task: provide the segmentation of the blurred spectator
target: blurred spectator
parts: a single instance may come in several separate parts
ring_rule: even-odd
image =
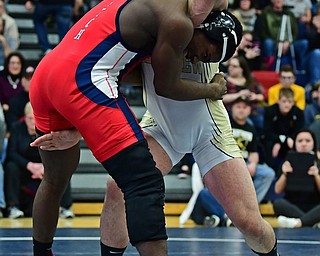
[[[319,133],[320,129],[320,119],[316,119],[309,127],[310,130],[314,133],[316,138],[318,151],[317,154],[319,160],[320,157],[320,131]]]
[[[23,76],[21,80],[22,88],[23,86],[23,91],[20,92],[12,97],[9,102],[9,108],[7,116],[7,124],[9,130],[12,124],[17,121],[24,117],[24,109],[27,102],[29,102],[29,89],[32,76],[34,72],[34,68],[32,66],[28,66],[25,70]]]
[[[301,175],[310,177],[311,187],[306,187],[304,182],[296,182],[297,188],[293,187],[288,187],[287,185],[288,180],[293,173],[298,171],[295,167],[290,160],[284,162],[281,168],[281,173],[275,185],[275,192],[279,194],[285,192],[284,198],[276,199],[273,203],[275,213],[278,217],[278,226],[285,228],[316,227],[320,228],[320,185],[319,162],[316,154],[317,150],[317,146],[314,134],[309,130],[305,129],[298,132],[294,140],[293,150],[298,153],[297,158],[299,154],[308,153],[313,156],[314,160],[313,164],[309,165],[305,165],[305,172]]]
[[[316,13],[312,20],[308,35],[308,39],[310,43],[310,51],[308,55],[307,61],[305,63],[305,68],[310,79],[310,83],[312,87],[313,86],[319,81],[320,81],[320,5],[319,5]]]
[[[233,136],[235,139],[242,153],[243,157],[246,162],[249,172],[253,180],[254,186],[256,191],[258,203],[262,201],[268,191],[273,180],[275,176],[275,171],[263,162],[259,157],[259,147],[260,141],[258,135],[254,126],[247,122],[247,119],[251,113],[251,109],[250,100],[244,96],[240,96],[237,100],[233,102],[230,120],[233,132]]]
[[[299,31],[298,38],[306,38],[307,32],[308,29],[311,21],[312,15],[312,2],[309,0],[285,0],[285,6],[290,9],[290,10],[294,15],[297,20],[298,24],[298,29]]]
[[[303,87],[296,84],[295,83],[296,79],[296,75],[291,66],[287,64],[282,66],[279,73],[280,83],[277,84],[270,87],[268,91],[268,105],[271,105],[270,106],[274,104],[278,101],[279,96],[279,92],[281,88],[291,88],[294,93],[294,104],[302,110],[304,110],[306,102],[306,100],[305,91]]]
[[[305,127],[309,128],[311,124],[316,120],[320,120],[320,81],[315,85],[314,90],[315,94],[316,92],[316,97],[311,97],[311,101],[312,100],[306,107],[304,111],[305,119]],[[319,132],[317,133],[320,133],[320,129]]]
[[[284,0],[271,0],[271,5],[267,6],[263,11],[257,19],[255,32],[256,31],[262,43],[262,54],[265,61],[268,69],[273,69],[274,62],[277,55],[278,45],[283,17],[286,13],[288,16],[290,22],[293,39],[293,43],[297,65],[298,69],[301,70],[308,50],[308,40],[302,39],[297,40],[298,34],[298,24],[296,19],[293,13],[289,10],[284,7]],[[292,58],[289,48],[290,46],[289,40],[288,33],[284,33],[284,40],[282,50],[282,57],[284,56]],[[287,30],[283,32],[288,32]]]
[[[259,104],[264,104],[263,88],[256,80],[252,75],[251,71],[248,66],[244,58],[239,56],[231,58],[228,62],[228,72],[226,76],[227,84],[227,89],[228,93],[223,96],[223,101],[228,111],[230,112],[232,103],[241,96],[247,96],[251,103],[252,111],[250,117],[257,129],[262,129],[263,123],[263,115],[261,115],[261,111],[264,109],[259,106]]]
[[[257,16],[256,11],[253,0],[235,0],[233,6],[233,8],[232,13],[238,18],[242,25],[244,31],[248,31],[251,32],[253,31]]]
[[[23,73],[25,65],[25,60],[23,56],[18,52],[13,52],[8,55],[5,61],[4,70],[0,74],[0,102],[2,105],[4,112],[6,120],[7,118],[7,112],[9,108],[9,102],[12,97],[22,91],[24,90],[21,84],[21,80]]]
[[[252,70],[260,70],[261,68],[262,61],[261,56],[261,52],[260,41],[254,37],[252,33],[248,31],[244,31],[242,39],[237,49],[237,55],[243,57],[246,61],[251,71]]]
[[[279,168],[288,150],[292,148],[293,144],[293,137],[296,132],[304,127],[304,112],[300,109],[294,105],[294,93],[292,89],[288,88],[281,88],[279,92],[279,98],[276,104],[265,108],[263,140],[265,160],[266,163],[275,170],[278,171]]]
[[[33,3],[33,1],[26,1],[25,8],[30,11],[34,8],[33,19],[34,23],[35,31],[37,35],[40,47],[43,53],[46,54],[51,51],[52,47],[48,39],[48,34],[47,30],[46,23],[49,17],[53,18],[57,26],[57,31],[59,36],[60,42],[72,25],[72,15],[74,0],[59,1],[51,0],[40,0]]]
[[[170,173],[173,174],[177,174],[178,178],[182,179],[186,178],[191,175],[191,169],[194,163],[194,159],[192,154],[190,153],[186,153],[183,158],[174,166],[173,167]]]
[[[3,69],[5,58],[12,52],[13,48],[13,41],[9,38],[4,35],[5,21],[0,16],[0,68]]]
[[[191,214],[191,218],[196,224],[201,225],[208,227],[227,226],[231,226],[232,222],[226,215],[223,208],[208,190],[207,188],[203,188],[199,193],[195,204]]]
[[[82,0],[74,0],[74,3],[72,13],[72,22],[75,23],[91,8],[90,5],[90,1]]]
[[[39,153],[38,148],[30,147],[30,143],[34,140],[36,136],[33,112],[30,102],[28,102],[25,107],[24,121],[18,121],[12,125],[8,142],[7,156],[5,166],[5,191],[8,210],[8,218],[17,218],[25,216],[32,216],[32,207],[35,194],[42,179],[44,174],[44,170]],[[67,204],[62,207],[69,211],[72,203],[70,192],[70,188],[68,188],[66,193],[70,193],[66,197]]]
[[[40,183],[44,173],[43,165],[37,148],[30,147],[29,145],[36,137],[33,113],[30,102],[25,107],[25,117],[24,121],[19,121],[13,125],[10,130],[10,136],[8,142],[7,156],[5,166],[5,183],[6,199],[8,207],[8,218],[17,218],[22,217],[25,215],[24,211],[26,211],[26,215],[31,216],[32,209],[30,200],[34,195],[37,187]]]
[[[0,153],[1,157],[0,164],[0,218],[4,217],[3,216],[4,210],[6,207],[4,192],[4,173],[3,166],[2,157],[4,154],[4,143],[6,135],[6,125],[2,108],[1,104],[0,107]]]
[[[5,4],[3,0],[0,0],[0,16],[4,21],[4,31],[3,33],[4,37],[10,39],[10,40],[14,44],[10,45],[12,50],[14,51],[17,50],[20,44],[20,37],[17,24],[15,20],[15,19],[8,15]]]

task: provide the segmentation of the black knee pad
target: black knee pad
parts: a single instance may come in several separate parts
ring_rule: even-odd
[[[146,140],[136,143],[117,154],[103,163],[104,166],[115,181],[124,194],[128,230],[130,242],[134,245],[140,242],[147,241],[167,239],[165,224],[165,218],[163,210],[164,204],[164,195],[165,189],[163,177],[160,171],[155,167],[155,163],[148,149]]]

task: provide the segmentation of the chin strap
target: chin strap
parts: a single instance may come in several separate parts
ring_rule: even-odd
[[[221,57],[219,61],[220,62],[225,58],[228,44],[228,38],[223,32],[223,44],[222,53]]]

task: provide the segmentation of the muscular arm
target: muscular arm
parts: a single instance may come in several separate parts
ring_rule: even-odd
[[[191,18],[193,23],[195,27],[201,24],[211,11],[218,10],[223,10],[227,9],[228,5],[228,1],[224,0],[189,0],[191,11]]]
[[[161,24],[167,28],[160,28],[158,35],[157,42],[152,53],[152,57],[151,60],[154,71],[154,84],[157,95],[177,100],[191,100],[209,98],[214,100],[221,99],[222,95],[224,95],[226,90],[225,83],[200,83],[189,80],[180,79],[181,70],[184,56],[184,52],[193,35],[193,26],[191,20],[187,21],[175,21],[174,25],[171,24],[171,30],[168,29],[169,24]]]

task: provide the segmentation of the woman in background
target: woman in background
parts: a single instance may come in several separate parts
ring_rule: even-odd
[[[293,150],[299,153],[309,153],[314,155],[315,163],[309,168],[307,168],[307,175],[314,176],[314,189],[310,191],[306,191],[302,184],[300,191],[292,190],[287,189],[287,181],[288,175],[294,171],[289,161],[285,161],[282,166],[280,176],[275,184],[275,192],[278,194],[285,192],[284,198],[276,199],[273,203],[275,213],[278,217],[278,223],[279,227],[289,228],[312,227],[312,226],[320,228],[320,185],[319,162],[316,152],[317,152],[317,145],[315,136],[309,129],[303,129],[298,132],[295,137],[294,140]]]

